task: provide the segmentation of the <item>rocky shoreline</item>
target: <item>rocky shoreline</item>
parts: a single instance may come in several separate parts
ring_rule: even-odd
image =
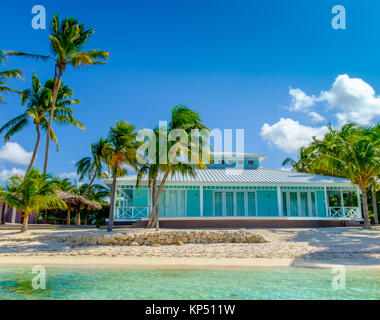
[[[225,230],[204,230],[178,231],[174,230],[158,231],[153,232],[148,230],[149,231],[135,232],[136,233],[130,232],[118,233],[110,235],[100,235],[96,234],[82,235],[70,235],[48,236],[39,238],[42,241],[47,241],[68,242],[75,245],[128,245],[132,246],[147,245],[157,246],[162,245],[179,245],[201,243],[262,243],[269,242],[264,237],[256,234],[254,232],[242,230]]]

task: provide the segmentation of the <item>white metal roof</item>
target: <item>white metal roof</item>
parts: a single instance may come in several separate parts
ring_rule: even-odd
[[[173,176],[169,176],[167,180],[168,184],[194,184],[234,183],[252,184],[263,183],[272,183],[276,184],[281,183],[296,183],[325,184],[336,183],[349,184],[350,182],[343,178],[324,176],[302,173],[295,172],[261,168],[240,170],[236,169],[209,168],[205,170],[197,170],[197,174],[196,177],[183,176],[177,173]],[[136,175],[128,175],[118,179],[118,184],[133,184],[136,180]],[[158,176],[158,181],[162,180],[162,174]],[[145,176],[142,181],[146,180]]]

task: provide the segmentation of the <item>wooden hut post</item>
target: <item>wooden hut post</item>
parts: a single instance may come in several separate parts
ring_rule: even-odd
[[[80,212],[80,207],[76,215],[76,225],[81,225]]]
[[[84,225],[87,225],[87,221],[88,211],[86,210],[84,214]]]
[[[71,213],[71,207],[69,206],[67,206],[68,210],[67,208],[67,225],[70,225]]]

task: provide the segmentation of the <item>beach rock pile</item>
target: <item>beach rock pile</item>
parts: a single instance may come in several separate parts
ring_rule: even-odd
[[[181,231],[168,231],[164,231],[131,232],[101,235],[97,234],[81,235],[51,236],[47,237],[45,240],[54,240],[60,242],[68,242],[75,245],[125,245],[132,246],[149,245],[153,246],[170,245],[182,245],[192,243],[260,243],[267,242],[263,237],[250,231],[242,230],[203,230]]]

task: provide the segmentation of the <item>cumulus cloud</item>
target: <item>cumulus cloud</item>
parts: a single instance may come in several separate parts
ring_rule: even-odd
[[[10,170],[2,169],[4,170],[0,171],[0,181],[5,181],[11,177],[14,176],[24,176],[26,172],[24,172],[26,171],[21,169],[15,168],[13,168]]]
[[[3,161],[18,164],[24,165],[28,165],[30,161],[32,156],[32,152],[28,152],[19,145],[18,143],[14,142],[6,142],[6,144],[1,147],[0,150],[0,161]]]
[[[357,78],[351,78],[345,74],[337,77],[330,91],[322,92],[320,99],[327,102],[330,107],[340,111],[336,115],[339,121],[344,123],[350,121],[356,122],[362,124],[369,124],[375,117],[380,116],[380,96],[376,95],[375,90],[367,83],[361,79]]]
[[[317,123],[324,122],[326,121],[325,117],[324,117],[321,115],[313,111],[309,113],[310,118],[312,123]]]
[[[68,172],[66,173],[62,173],[58,176],[61,178],[66,179],[64,178],[73,179],[78,178],[78,176],[76,172]]]
[[[317,100],[318,99],[314,96],[308,96],[305,92],[300,89],[296,89],[290,88],[289,93],[292,98],[292,100],[291,104],[289,108],[290,111],[300,111],[304,112],[314,105]]]
[[[335,116],[340,124],[352,121],[360,124],[367,125],[371,123],[373,119],[380,116],[380,96],[377,95],[373,87],[360,78],[351,78],[346,74],[342,74],[336,78],[330,90],[326,91],[321,91],[317,97],[313,95],[309,96],[300,89],[294,89],[290,88],[289,93],[292,97],[292,101],[289,107],[289,111],[299,111],[308,113],[316,122],[321,122],[324,120],[315,117],[310,111],[313,106],[319,102],[325,102],[329,110],[335,110]]]
[[[261,129],[260,134],[262,138],[270,143],[275,145],[279,148],[288,153],[293,153],[298,151],[302,146],[306,146],[311,143],[314,136],[319,139],[324,137],[328,130],[326,126],[318,127],[312,127],[301,125],[299,122],[289,118],[281,118],[278,122],[271,125],[265,123]]]

